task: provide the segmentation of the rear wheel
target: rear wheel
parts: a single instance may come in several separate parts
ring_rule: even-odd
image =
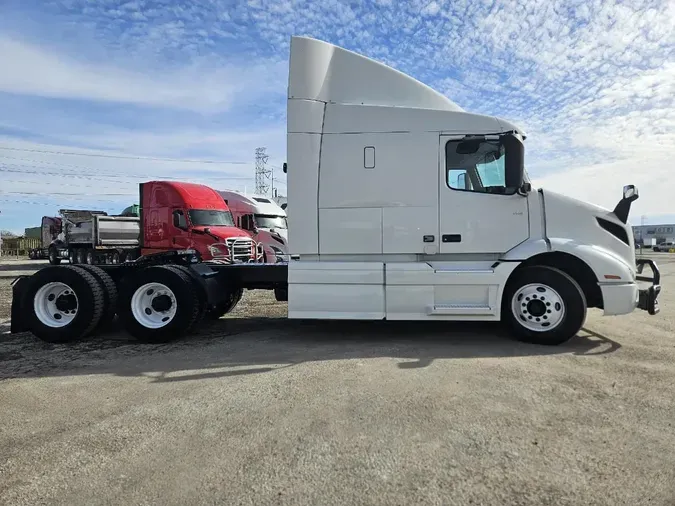
[[[91,274],[97,281],[103,293],[104,299],[104,307],[100,321],[96,328],[99,329],[106,327],[112,322],[115,316],[117,307],[118,293],[117,287],[111,276],[98,266],[90,265],[80,265],[76,267],[82,269]]]
[[[113,264],[115,265],[120,263],[120,254],[118,251],[114,251],[111,255],[110,258],[111,264]]]
[[[513,277],[508,283],[502,299],[502,319],[507,322],[519,340],[542,345],[557,345],[565,342],[576,335],[581,328],[586,318],[587,304],[582,289],[574,279],[561,270],[546,266],[531,266],[515,272]]]
[[[59,343],[79,339],[89,334],[99,322],[104,308],[104,295],[99,283],[91,274],[76,267],[68,266],[44,268],[32,275],[26,289],[23,307],[28,311],[27,321],[29,330],[37,337],[46,342]]]
[[[86,256],[85,260],[87,265],[94,265],[95,263],[95,255],[93,250],[87,250],[86,252]]]
[[[125,328],[131,335],[144,342],[166,342],[177,338],[187,332],[198,317],[199,309],[199,298],[193,281],[189,275],[178,269],[172,269],[168,266],[153,266],[136,272],[124,279],[120,286],[118,308],[118,316]]]
[[[78,249],[77,251],[76,249],[77,264],[82,264],[86,263],[87,256],[86,253],[85,249]]]

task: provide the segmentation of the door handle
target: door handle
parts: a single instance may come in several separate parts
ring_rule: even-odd
[[[461,242],[461,234],[444,234],[446,235],[442,235],[442,242],[445,243],[457,243]]]

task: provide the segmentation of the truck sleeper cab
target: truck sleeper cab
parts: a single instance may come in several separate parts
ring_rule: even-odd
[[[633,235],[627,223],[632,201],[638,198],[637,188],[628,184],[613,211],[542,189],[533,189],[524,168],[525,131],[503,119],[466,112],[446,97],[406,75],[363,56],[314,39],[293,36],[291,43],[287,110],[288,200],[294,203],[287,209],[291,259],[288,264],[217,264],[188,253],[170,252],[147,256],[132,264],[97,270],[98,281],[79,271],[55,267],[15,281],[12,310],[12,332],[29,330],[44,340],[65,340],[91,333],[106,311],[116,312],[129,332],[142,339],[165,340],[188,332],[206,313],[223,314],[237,302],[242,289],[273,289],[278,300],[288,300],[288,318],[474,321],[505,321],[520,340],[547,345],[559,344],[573,337],[583,325],[588,307],[601,309],[605,315],[627,314],[637,308],[657,314],[661,275],[654,261],[635,258]],[[119,287],[117,303],[88,304],[96,282]],[[169,235],[157,227],[157,241]],[[651,277],[642,274],[645,265],[653,271]],[[169,204],[156,207],[174,211]],[[211,233],[204,227],[196,235]]]
[[[524,130],[504,119],[466,112],[443,95],[396,70],[352,52],[307,37],[292,38],[288,92],[287,173],[291,254],[300,258],[289,263],[289,317],[414,320],[506,320],[522,339],[551,344],[571,338],[582,326],[588,307],[599,307],[608,315],[626,314],[639,307],[656,313],[659,286],[650,287],[641,297],[637,284],[637,267],[628,216],[631,202],[637,197],[637,189],[629,186],[614,212],[542,189],[533,190],[524,168]]]

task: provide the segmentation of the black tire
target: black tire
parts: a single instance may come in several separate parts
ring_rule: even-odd
[[[199,310],[199,298],[196,286],[188,273],[163,265],[161,266],[153,266],[140,270],[133,270],[120,284],[118,298],[117,314],[124,328],[133,336],[140,341],[150,343],[167,342],[179,338],[191,328],[198,316]],[[135,292],[147,283],[161,283],[173,292],[176,302],[176,313],[170,321],[160,328],[152,328],[145,326],[137,320],[132,311],[132,298]]]
[[[38,338],[49,343],[62,343],[79,339],[84,337],[91,333],[100,321],[104,307],[104,298],[103,291],[93,275],[74,266],[49,266],[38,271],[30,277],[22,303],[27,315],[27,328]],[[61,282],[71,288],[77,298],[77,313],[70,323],[61,327],[53,327],[41,322],[36,313],[34,303],[36,295],[41,288],[52,282]]]
[[[199,275],[194,271],[183,265],[167,265],[166,267],[172,270],[177,270],[189,275],[194,284],[198,298],[199,307],[197,316],[191,326],[189,330],[191,330],[199,325],[205,317],[208,309],[208,304],[206,288],[203,284],[203,281]]]
[[[278,301],[288,302],[288,288],[275,288],[274,290],[275,298]]]
[[[104,300],[104,309],[100,320],[95,330],[104,328],[111,324],[114,319],[117,309],[118,293],[117,286],[109,274],[99,267],[85,264],[86,265],[78,265],[77,268],[82,269],[90,273],[97,281],[103,292]]]
[[[56,248],[50,248],[49,251],[48,255],[49,263],[52,265],[58,265],[61,263],[61,259],[58,256],[58,252]]]
[[[513,331],[517,339],[525,342],[544,345],[559,345],[574,337],[584,324],[587,312],[587,302],[581,287],[572,277],[557,268],[545,266],[533,266],[517,270],[508,282],[502,298],[502,321],[506,322]],[[521,289],[531,284],[541,286],[528,289],[517,302],[516,309],[519,313],[514,315],[513,299]],[[534,295],[526,295],[532,290]]]
[[[243,288],[239,288],[232,291],[225,300],[215,305],[206,311],[206,318],[210,320],[217,320],[234,309],[241,299],[243,292]]]

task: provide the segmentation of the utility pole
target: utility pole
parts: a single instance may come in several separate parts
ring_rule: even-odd
[[[644,228],[646,220],[646,215],[641,215],[640,236],[640,254],[642,254],[644,246]]]
[[[272,170],[266,166],[269,157],[266,153],[266,147],[258,147],[255,151],[255,192],[260,195],[267,195],[270,188],[269,180],[270,182],[272,175]]]

